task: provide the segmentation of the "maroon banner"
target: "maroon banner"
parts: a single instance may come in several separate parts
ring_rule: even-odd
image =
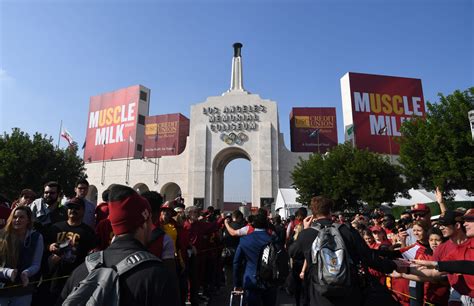
[[[343,97],[344,121],[346,128],[352,123],[356,147],[380,153],[395,155],[399,153],[399,145],[395,139],[401,136],[400,127],[403,122],[414,117],[425,117],[425,108],[421,80],[412,78],[354,73],[350,72],[342,78],[341,82]]]
[[[190,120],[181,114],[167,114],[165,115],[160,115],[147,117],[145,121],[145,149],[144,156],[148,158],[152,158],[170,155],[178,155],[185,149],[186,143],[186,139],[189,134]]]
[[[337,145],[338,141],[337,136],[336,108],[293,108],[290,117],[291,151],[294,152],[313,152],[322,154],[326,152],[331,148]]]

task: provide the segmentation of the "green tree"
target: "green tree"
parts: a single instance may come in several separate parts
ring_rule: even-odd
[[[333,199],[336,203],[336,209],[356,209],[364,202],[373,207],[385,202],[393,202],[399,193],[407,194],[407,189],[400,175],[400,170],[398,166],[390,164],[388,159],[366,150],[360,150],[353,148],[349,142],[335,147],[326,155],[313,154],[306,160],[301,159],[292,172],[293,185],[299,195],[299,202],[308,204],[313,196],[322,195]]]
[[[23,188],[30,188],[40,194],[42,193],[44,183],[54,180],[59,182],[66,194],[73,194],[74,184],[77,179],[84,176],[84,163],[82,159],[77,156],[77,145],[73,145],[66,149],[61,149],[54,147],[52,138],[44,136],[40,133],[36,133],[31,137],[26,133],[15,127],[10,134],[4,133],[0,138],[0,192],[12,201],[17,196]]]
[[[400,139],[400,161],[403,167],[402,171],[410,185],[416,188],[420,185],[427,190],[434,190],[436,186],[440,187],[449,198],[452,189],[466,189],[474,193],[474,144],[471,136],[468,112],[474,109],[474,86],[463,92],[457,90],[449,96],[439,95],[440,101],[435,104],[427,102],[426,118],[419,118],[404,122],[401,128],[402,137]]]

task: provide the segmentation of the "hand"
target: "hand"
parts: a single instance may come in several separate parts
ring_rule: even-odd
[[[399,231],[398,236],[399,242],[403,245],[407,244],[406,243],[406,240],[408,236],[408,235],[407,231]]]
[[[300,279],[303,280],[304,280],[304,271],[301,271],[299,275]]]
[[[54,254],[49,257],[49,262],[54,265],[55,265],[60,262],[62,258],[59,256]]]
[[[23,287],[27,287],[29,283],[29,279],[28,274],[26,271],[23,271],[20,276],[21,278],[21,282],[22,280]]]
[[[418,260],[412,260],[412,263],[416,264],[417,266],[421,266],[426,267],[430,269],[435,269],[437,262],[436,261]]]
[[[60,248],[59,250],[59,245],[56,243],[52,243],[51,245],[50,243],[49,250],[50,252],[54,254],[59,252]]]
[[[238,295],[242,295],[243,293],[243,289],[240,287],[234,287],[233,292],[234,294]]]
[[[225,224],[229,224],[229,219],[227,218],[225,218],[224,221]]]
[[[397,272],[398,271],[394,271],[390,274],[389,275],[390,277],[395,278],[402,278],[402,274]]]
[[[11,274],[10,278],[12,282],[14,282],[17,276],[18,272],[18,270],[16,269],[14,269]]]
[[[303,224],[304,229],[306,229],[310,227],[313,220],[313,216],[312,215],[311,216],[307,216],[305,219],[304,217]]]

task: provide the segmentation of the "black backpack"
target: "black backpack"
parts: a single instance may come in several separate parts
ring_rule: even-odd
[[[289,259],[287,252],[281,247],[280,247],[272,240],[264,246],[260,252],[259,259],[257,266],[257,274],[256,272],[257,285],[262,288],[268,288],[281,285],[284,283],[289,273],[288,263]]]
[[[87,277],[78,284],[63,302],[62,306],[77,306],[111,305],[118,306],[120,303],[120,290],[119,277],[143,263],[150,261],[155,261],[162,262],[159,258],[146,251],[138,251],[126,257],[116,265],[112,267],[105,267],[103,264],[103,251],[90,254],[86,258],[85,263],[89,273]]]

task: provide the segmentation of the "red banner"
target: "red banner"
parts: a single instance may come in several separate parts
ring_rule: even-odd
[[[425,107],[421,79],[354,73],[350,72],[343,77],[341,82],[343,97],[344,116],[350,118],[344,118],[345,125],[353,124],[354,137],[357,148],[363,149],[367,148],[371,151],[381,153],[395,155],[399,153],[399,145],[394,139],[401,136],[400,127],[403,122],[412,118],[425,116]]]
[[[178,155],[185,149],[186,143],[186,138],[189,134],[190,120],[181,114],[168,114],[166,115],[160,115],[147,117],[145,122],[145,149],[144,156],[150,158],[172,155]]]
[[[86,137],[86,146],[84,152],[84,160],[87,162],[134,157],[137,137],[137,127],[139,115],[139,103],[146,103],[140,100],[140,85],[137,85],[96,96],[90,97],[90,104]]]
[[[336,108],[293,108],[290,117],[291,151],[294,152],[314,152],[323,154],[333,147],[337,145],[338,141],[337,136]]]

